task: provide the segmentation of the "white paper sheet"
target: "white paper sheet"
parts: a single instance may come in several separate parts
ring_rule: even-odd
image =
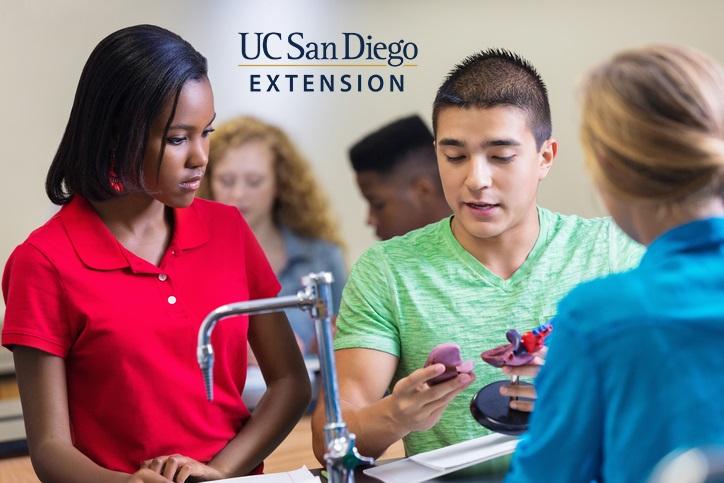
[[[289,483],[321,483],[321,480],[313,475],[309,471],[306,466],[305,466],[293,471],[281,473],[275,473],[260,475],[256,475],[219,480],[217,480],[213,483]]]
[[[412,456],[411,460],[435,470],[444,470],[485,461],[513,452],[518,442],[518,437],[500,434],[492,434],[483,437]]]
[[[480,438],[424,453],[419,454],[412,457],[366,469],[364,473],[387,483],[414,483],[426,481],[451,472],[505,455],[513,452],[518,441],[518,437],[499,434],[493,434]]]

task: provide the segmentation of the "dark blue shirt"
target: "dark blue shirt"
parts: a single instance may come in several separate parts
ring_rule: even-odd
[[[280,227],[286,251],[287,262],[277,276],[282,287],[280,295],[292,295],[302,288],[301,278],[311,272],[327,271],[332,273],[334,280],[332,287],[334,314],[338,311],[342,290],[346,282],[347,274],[342,253],[338,246],[326,241],[298,236],[285,227]],[[307,312],[299,309],[289,309],[285,311],[294,331],[302,340],[305,346],[305,352],[308,353],[315,336],[315,331],[313,323]]]
[[[724,217],[691,222],[675,228],[662,235],[650,245],[638,268],[583,284],[571,292],[560,304],[545,365],[535,382],[539,398],[532,416],[530,429],[521,441],[514,457],[508,482],[588,482],[592,480],[611,482],[644,482],[656,464],[672,451],[695,446],[724,445]]]

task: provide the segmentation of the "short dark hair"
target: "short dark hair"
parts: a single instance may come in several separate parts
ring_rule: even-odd
[[[433,143],[434,139],[430,130],[421,118],[415,114],[392,122],[367,135],[352,146],[349,151],[349,158],[355,171],[367,171],[388,172],[393,170],[410,154],[414,151],[424,151],[419,154],[430,154],[424,158],[429,158],[432,164],[436,163]]]
[[[433,106],[433,130],[437,133],[437,120],[439,112],[442,108],[450,106],[464,108],[487,108],[503,105],[513,106],[525,110],[528,114],[530,127],[539,149],[543,142],[551,137],[552,127],[550,108],[546,87],[540,75],[530,63],[515,53],[502,49],[489,49],[470,56],[454,67],[438,90]]]
[[[67,126],[46,177],[46,193],[54,204],[66,204],[75,193],[94,201],[107,200],[117,195],[110,184],[109,173],[113,169],[127,189],[143,189],[143,160],[149,128],[169,100],[173,101],[171,116],[166,123],[166,132],[172,120],[181,90],[186,81],[207,78],[207,60],[181,37],[163,28],[151,25],[138,25],[119,30],[104,38],[95,48],[88,59],[81,74]],[[163,143],[159,157],[163,157]]]

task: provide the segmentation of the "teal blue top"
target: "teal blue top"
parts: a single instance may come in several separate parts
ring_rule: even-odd
[[[657,463],[672,451],[697,446],[724,445],[724,218],[711,218],[682,225],[663,234],[650,245],[638,268],[582,284],[562,300],[556,315],[546,363],[535,382],[539,396],[529,430],[520,443],[513,460],[507,482],[588,482],[593,480],[611,482],[644,482]]]

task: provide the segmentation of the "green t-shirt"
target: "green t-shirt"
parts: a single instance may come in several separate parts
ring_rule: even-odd
[[[452,234],[449,218],[376,245],[365,252],[355,264],[343,292],[335,339],[335,349],[367,348],[386,352],[400,358],[391,387],[401,378],[422,367],[430,350],[439,343],[454,342],[460,345],[463,359],[475,361],[476,381],[452,401],[437,425],[426,431],[409,433],[404,439],[406,454],[411,455],[482,436],[490,432],[475,422],[469,410],[469,403],[479,388],[506,377],[501,371],[482,362],[480,352],[507,342],[504,332],[513,327],[521,333],[553,318],[560,299],[576,285],[586,280],[631,268],[638,264],[644,248],[627,238],[609,218],[586,219],[575,216],[564,216],[539,207],[540,234],[533,248],[520,268],[507,281],[495,275],[463,248]]]

